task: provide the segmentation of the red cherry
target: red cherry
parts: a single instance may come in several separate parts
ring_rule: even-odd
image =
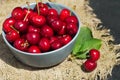
[[[11,30],[10,32],[6,34],[6,39],[10,42],[12,43],[13,42],[19,38],[20,38],[20,37],[19,33],[14,30]]]
[[[14,27],[19,31],[23,33],[24,31],[25,33],[28,27],[27,23],[21,20],[19,22],[19,20],[15,22]]]
[[[68,16],[65,20],[65,21],[67,24],[72,23],[76,24],[77,25],[78,24],[78,20],[77,20],[76,16]]]
[[[66,34],[66,23],[64,21],[62,27],[58,32],[58,35],[62,35]]]
[[[34,11],[31,9],[28,10],[28,8],[23,8],[24,13],[25,15],[28,14],[28,15],[32,13]]]
[[[38,3],[40,14],[40,15],[47,16],[48,12],[48,6],[45,4],[40,2]],[[34,10],[38,13],[37,5],[36,5]]]
[[[100,52],[99,51],[95,49],[91,49],[89,52],[90,59],[89,57],[89,59],[94,62],[98,60],[100,57]]]
[[[46,52],[50,50],[50,43],[48,38],[41,38],[39,42],[39,47],[41,51]]]
[[[94,70],[97,66],[97,63],[95,62],[89,61],[91,60],[86,60],[84,64],[83,63],[85,70],[89,72]]]
[[[62,45],[60,41],[59,40],[55,40],[57,41],[54,41],[51,45],[52,50],[55,50],[60,48],[61,46],[62,48]]]
[[[28,28],[28,33],[31,32],[35,32],[40,33],[40,28],[34,27],[36,26],[29,25]]]
[[[11,14],[14,19],[19,20],[23,20],[25,16],[23,9],[21,7],[17,7],[15,8],[14,8]]]
[[[38,46],[33,45],[29,47],[28,52],[33,53],[41,53],[41,52]]]
[[[54,16],[48,16],[47,19],[48,24],[51,25],[53,21],[55,21],[59,19],[58,17]]]
[[[69,43],[72,39],[72,37],[71,36],[66,34],[67,35],[63,35],[60,39],[62,44],[65,45]]]
[[[50,44],[51,44],[57,40],[59,39],[55,36],[53,36],[51,37],[50,37],[49,41],[50,39]]]
[[[48,10],[48,16],[58,16],[58,13],[55,9],[51,8]]]
[[[40,15],[36,15],[32,17],[32,20],[33,24],[39,27],[43,26],[46,22],[46,20],[44,16]]]
[[[66,18],[71,15],[70,11],[67,9],[62,9],[62,11],[60,13],[60,18],[63,22],[65,19]]]
[[[38,44],[38,43],[40,39],[40,34],[35,32],[30,32],[26,34],[26,36],[28,43],[30,43],[32,45]]]
[[[28,20],[31,24],[32,23],[32,19],[33,17],[39,15],[35,12],[31,12],[31,14],[30,12],[28,16]]]
[[[52,28],[47,25],[44,25],[41,29],[41,35],[44,37],[50,37],[54,35],[54,33],[52,29]]]
[[[16,49],[23,51],[27,51],[29,45],[28,42],[23,39],[20,38],[16,40],[13,45]]]
[[[3,30],[7,33],[11,31],[12,30],[11,26],[13,26],[15,22],[15,19],[11,17],[9,18],[7,18],[3,23]]]
[[[66,30],[69,35],[73,36],[77,33],[78,29],[77,25],[73,23],[69,23],[66,27]]]
[[[57,31],[61,30],[62,26],[63,26],[63,22],[60,20],[56,20],[52,22],[51,26],[53,29],[53,30],[57,32]]]

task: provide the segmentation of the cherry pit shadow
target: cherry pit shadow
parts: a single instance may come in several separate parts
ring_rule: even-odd
[[[12,66],[13,67],[20,69],[31,70],[29,71],[42,70],[40,69],[44,70],[42,69],[47,69],[57,66],[58,64],[57,65],[45,68],[41,68],[33,67],[27,65],[23,63],[18,60],[17,59],[12,53],[8,47],[5,43],[3,39],[2,34],[0,34],[0,59],[2,60],[7,64]]]

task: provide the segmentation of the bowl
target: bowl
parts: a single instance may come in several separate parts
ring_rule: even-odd
[[[25,64],[33,67],[37,67],[42,68],[51,67],[56,65],[64,61],[68,56],[71,52],[74,45],[76,39],[80,31],[80,29],[81,23],[79,18],[77,14],[72,10],[66,6],[60,4],[48,2],[45,3],[49,6],[49,7],[54,8],[59,12],[62,10],[60,9],[66,8],[71,11],[71,14],[76,16],[78,20],[78,30],[76,34],[69,43],[62,47],[56,50],[51,51],[40,54],[33,54],[21,51],[15,48],[7,41],[5,37],[6,35],[4,31],[2,29],[2,35],[4,40],[6,44],[12,52],[15,57],[20,61]],[[30,4],[30,8],[34,9],[33,8],[35,7],[36,3],[32,3]],[[27,5],[23,6],[21,7],[27,7]]]

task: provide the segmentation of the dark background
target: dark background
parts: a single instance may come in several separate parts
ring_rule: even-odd
[[[106,25],[106,28],[110,29],[110,31],[111,29],[110,34],[113,35],[114,39],[115,39],[114,44],[120,44],[120,0],[89,0],[90,3],[89,6],[92,7],[94,12],[97,16],[102,22],[105,27]],[[120,75],[119,77],[120,73],[120,65],[116,66],[115,66],[112,72],[112,76],[111,77],[110,75],[108,80],[120,80]]]

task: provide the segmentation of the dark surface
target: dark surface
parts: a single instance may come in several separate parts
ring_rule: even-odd
[[[115,39],[114,43],[116,44],[120,44],[120,0],[88,0],[90,1],[90,5],[89,6],[93,8],[93,11],[102,22],[104,26],[107,26],[105,27],[111,30],[110,34],[113,35],[113,36]],[[112,72],[112,76],[111,77],[110,75],[108,80],[120,80],[120,65],[114,67]]]
[[[111,30],[111,33],[115,39],[115,43],[118,44],[120,44],[120,0],[90,0],[90,6],[93,8],[94,12],[97,16],[103,23],[103,25],[107,26],[105,27]]]

